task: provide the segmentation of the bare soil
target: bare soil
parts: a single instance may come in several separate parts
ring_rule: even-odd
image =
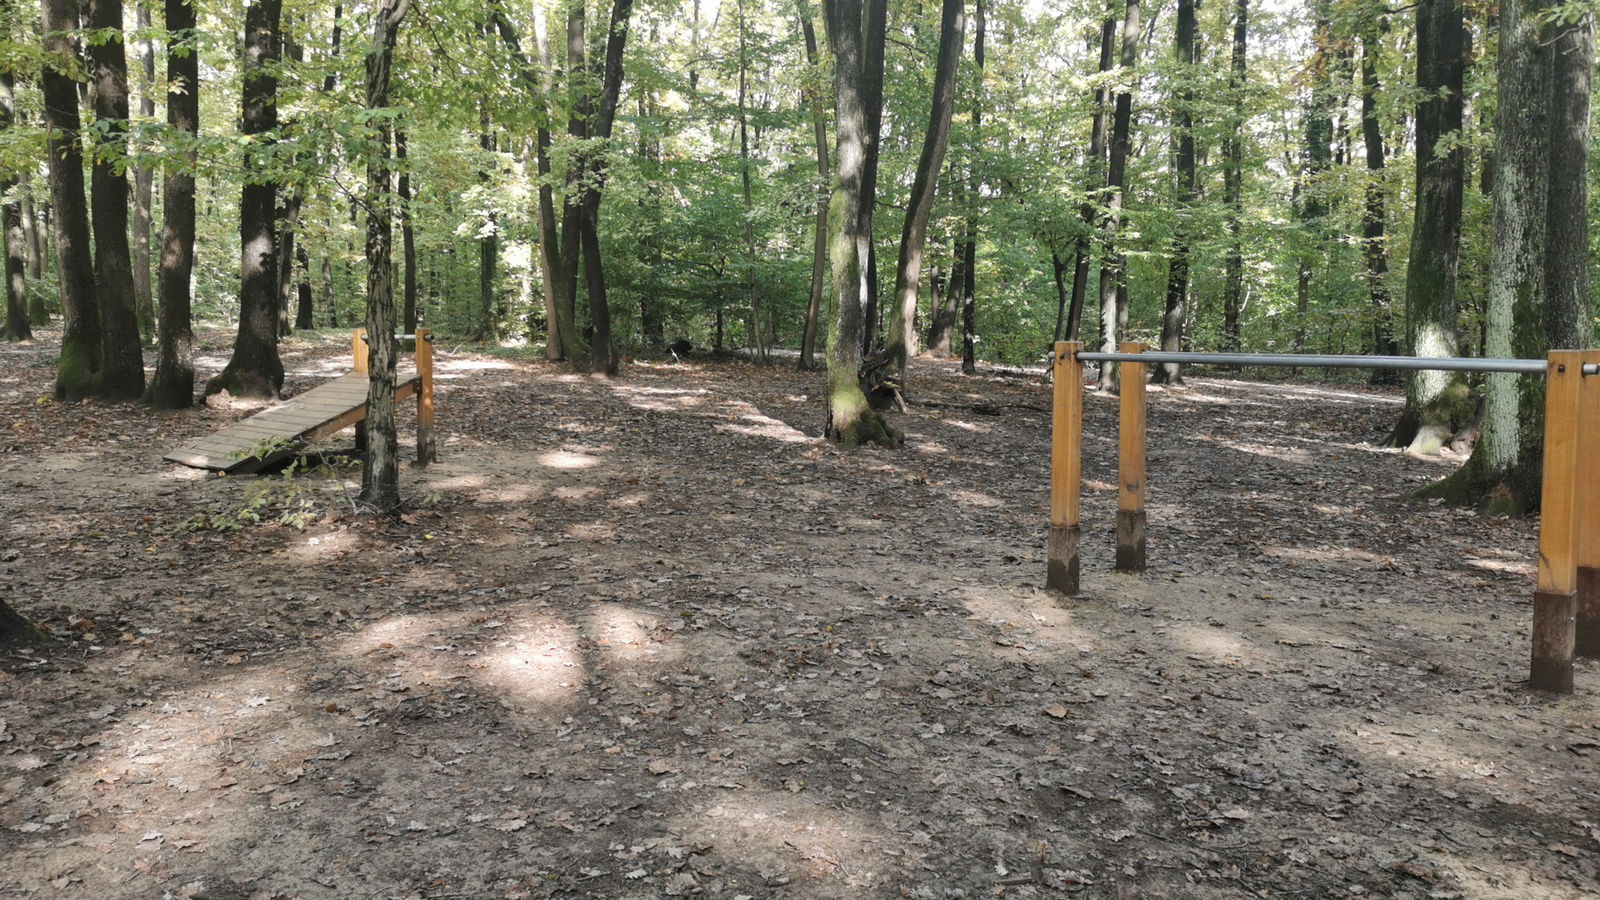
[[[1405,502],[1405,493],[1449,469],[1379,447],[1400,406],[1389,390],[1199,378],[1151,396],[1150,572],[1113,574],[1115,399],[1089,397],[1084,594],[1069,600],[1043,591],[1049,393],[1037,377],[961,377],[949,363],[918,364],[905,450],[841,452],[820,441],[822,376],[740,363],[637,361],[614,381],[576,377],[553,365],[440,346],[441,462],[403,471],[409,512],[395,520],[353,514],[355,469],[225,479],[161,462],[162,452],[249,412],[233,406],[178,413],[48,401],[53,345],[0,347],[0,597],[52,629],[55,646],[7,652],[0,666],[0,896],[96,898],[942,897],[1591,897],[1600,889],[1600,666],[1580,663],[1575,697],[1540,697],[1525,690],[1535,525]],[[346,338],[307,336],[286,346],[292,393],[346,369]],[[207,373],[225,362],[226,335],[209,335]]]

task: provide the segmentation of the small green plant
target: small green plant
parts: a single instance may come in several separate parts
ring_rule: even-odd
[[[209,531],[222,533],[236,531],[252,525],[273,524],[304,530],[324,515],[324,497],[312,476],[322,476],[339,487],[348,502],[353,504],[341,478],[334,471],[341,461],[316,448],[310,448],[305,452],[297,453],[276,476],[251,482],[240,500],[218,502],[179,524],[179,530],[189,532]],[[241,456],[264,460],[298,447],[290,442],[266,439]]]

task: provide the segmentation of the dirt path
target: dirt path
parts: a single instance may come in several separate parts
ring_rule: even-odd
[[[1150,574],[1111,574],[1115,401],[1089,397],[1084,596],[1066,602],[1042,592],[1048,391],[1025,378],[962,378],[946,365],[920,366],[906,451],[841,453],[818,441],[821,377],[739,364],[635,364],[616,382],[576,378],[546,364],[453,352],[440,361],[441,463],[403,474],[414,509],[400,522],[350,516],[345,478],[211,478],[160,462],[161,451],[244,413],[230,408],[160,416],[133,409],[48,403],[50,346],[0,347],[0,593],[70,642],[62,653],[10,655],[0,666],[0,896],[111,898],[804,897],[1584,897],[1600,891],[1600,666],[1580,663],[1576,697],[1544,700],[1524,692],[1533,525],[1402,503],[1401,494],[1443,470],[1376,447],[1398,408],[1392,393],[1212,380],[1151,395]],[[292,390],[343,369],[344,338],[291,344]]]

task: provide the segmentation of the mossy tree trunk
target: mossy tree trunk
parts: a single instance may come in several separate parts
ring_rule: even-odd
[[[224,371],[208,382],[204,391],[208,396],[225,390],[236,397],[275,398],[281,393],[284,373],[278,349],[278,281],[275,219],[278,185],[273,174],[263,170],[271,164],[263,160],[254,162],[242,189],[240,223],[241,261],[240,320],[232,356]],[[278,127],[275,66],[281,56],[281,0],[254,0],[245,9],[241,134],[261,142]]]
[[[1466,150],[1455,140],[1441,147],[1441,141],[1463,128],[1465,99],[1464,80],[1470,38],[1458,0],[1421,0],[1416,11],[1418,108],[1416,118],[1416,195],[1406,286],[1406,339],[1411,355],[1449,358],[1460,353],[1458,287]],[[1456,431],[1468,424],[1475,407],[1463,374],[1419,371],[1407,379],[1407,405],[1390,443],[1416,454],[1436,454]]]
[[[178,163],[167,168],[162,187],[163,216],[158,283],[160,310],[158,322],[158,353],[155,373],[146,393],[146,402],[157,409],[185,409],[193,403],[194,383],[191,280],[196,232],[195,150],[189,149]],[[168,38],[166,69],[169,91],[167,99],[167,122],[174,132],[194,138],[198,135],[200,83],[194,6],[190,0],[164,0]]]
[[[129,228],[130,187],[124,165],[130,112],[128,72],[123,33],[123,5],[121,0],[90,0],[91,27],[100,31],[100,38],[90,43],[89,50],[97,137],[91,181],[96,294],[101,323],[100,364],[94,393],[100,398],[116,401],[134,401],[142,397],[145,384]]]
[[[63,333],[54,391],[56,400],[71,403],[91,395],[100,363],[101,338],[85,190],[78,87],[71,75],[79,57],[75,34],[79,25],[79,4],[73,0],[46,0],[42,3],[45,58],[41,78],[49,160],[49,175],[63,323]]]
[[[883,0],[827,0],[825,6],[827,36],[835,58],[836,167],[830,211],[829,258],[838,309],[830,324],[827,347],[828,420],[825,432],[829,438],[849,448],[871,441],[894,447],[901,439],[870,406],[860,384],[864,320],[864,301],[861,274],[865,263],[861,231],[866,225],[862,207],[871,200],[863,194],[867,155],[872,152],[862,89],[867,23],[883,17],[863,9],[864,5],[881,4]]]

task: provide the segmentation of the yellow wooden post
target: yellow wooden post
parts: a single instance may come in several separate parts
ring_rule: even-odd
[[[1119,502],[1117,516],[1115,570],[1141,573],[1146,567],[1146,522],[1145,499],[1146,477],[1147,407],[1146,388],[1147,364],[1124,362],[1120,365],[1119,444]],[[1127,354],[1143,353],[1147,348],[1144,343],[1126,342],[1119,345],[1119,352]]]
[[[1575,651],[1578,656],[1600,658],[1600,445],[1600,385],[1600,376],[1581,377],[1578,431],[1575,512],[1577,517],[1576,540],[1576,598]],[[1600,363],[1600,351],[1588,350],[1582,356],[1583,363]]]
[[[1050,502],[1048,540],[1047,587],[1070,595],[1078,593],[1080,584],[1080,509],[1083,401],[1083,364],[1077,355],[1082,348],[1082,342],[1055,342],[1053,353],[1053,385]]]
[[[1542,496],[1539,536],[1537,588],[1534,596],[1529,687],[1537,690],[1570,694],[1573,689],[1573,657],[1575,644],[1577,520],[1577,483],[1579,471],[1579,426],[1583,377],[1580,371],[1584,355],[1581,351],[1551,351],[1547,365]]]
[[[353,331],[352,340],[352,345],[354,361],[354,372],[365,373],[369,371],[369,363],[370,351],[365,340],[366,328],[358,328]]]
[[[417,441],[417,461],[420,466],[437,460],[434,423],[433,338],[431,331],[418,328],[415,333],[415,355],[418,378]]]

